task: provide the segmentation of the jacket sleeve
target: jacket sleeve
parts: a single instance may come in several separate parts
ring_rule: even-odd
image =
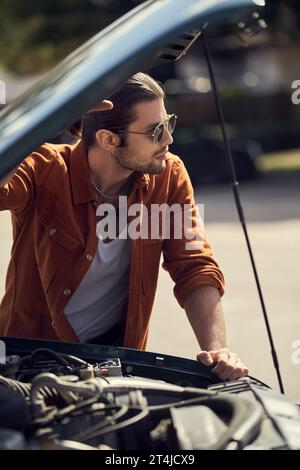
[[[19,215],[25,212],[32,207],[35,197],[37,187],[44,180],[49,168],[46,164],[49,160],[51,152],[50,146],[45,144],[39,148],[37,152],[34,152],[24,159],[24,160],[17,168],[14,173],[6,184],[0,188],[0,210],[9,210]]]
[[[167,270],[170,274],[175,283],[174,294],[182,308],[186,299],[194,289],[201,286],[208,285],[218,288],[221,296],[224,294],[224,279],[223,274],[217,263],[212,256],[212,250],[210,245],[205,236],[204,229],[204,223],[194,199],[194,191],[187,171],[182,161],[178,157],[173,163],[170,178],[168,202],[169,207],[174,204],[177,209],[180,207],[181,217],[181,228],[180,225],[180,217],[171,211],[170,222],[171,230],[170,237],[163,242],[163,253],[164,257],[163,268]]]

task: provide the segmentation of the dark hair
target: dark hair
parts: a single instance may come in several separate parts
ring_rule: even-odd
[[[113,108],[105,111],[89,111],[79,120],[72,124],[69,131],[72,135],[82,139],[87,150],[95,143],[95,134],[100,129],[106,129],[116,133],[121,130],[125,130],[135,119],[135,115],[132,107],[137,103],[143,101],[151,101],[155,99],[165,98],[163,86],[147,74],[139,72],[133,76],[115,93],[106,99],[113,101]],[[122,135],[121,146],[126,142]]]

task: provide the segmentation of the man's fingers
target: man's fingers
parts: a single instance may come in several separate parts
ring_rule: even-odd
[[[212,369],[212,372],[216,373],[214,374],[219,374],[223,372],[225,370],[229,363],[229,356],[228,352],[224,352],[218,355],[220,356],[216,357],[215,358],[215,362],[217,362],[216,366]]]
[[[236,380],[243,377],[247,376],[247,375],[249,371],[240,361],[234,363],[232,362],[227,363],[226,367],[224,367],[222,371],[218,373],[217,371],[217,376],[222,380]],[[213,368],[213,372],[216,373],[214,369]]]
[[[208,366],[212,365],[214,361],[213,360],[210,353],[206,351],[201,351],[197,356],[197,360],[203,363],[204,365]]]
[[[217,361],[217,365],[211,371],[218,376],[222,380],[236,380],[247,375],[249,371],[241,362],[235,353],[231,353],[230,351],[225,351],[227,352],[222,352],[219,356]]]
[[[236,380],[243,377],[247,376],[247,375],[249,371],[245,366],[240,366],[242,367],[233,367],[233,369],[229,368],[228,368],[221,374],[217,376],[222,380],[230,381],[232,380]]]
[[[235,372],[231,373],[233,374],[229,376],[227,380],[236,380],[242,377],[245,377],[248,373],[248,369],[244,367],[240,367],[236,369]]]
[[[204,365],[209,366],[215,363],[217,364],[211,369],[214,374],[222,380],[236,380],[247,375],[249,371],[245,366],[240,360],[237,355],[237,354],[230,351],[226,348],[222,348],[222,349],[210,351],[201,351],[197,356],[197,360],[201,361]]]

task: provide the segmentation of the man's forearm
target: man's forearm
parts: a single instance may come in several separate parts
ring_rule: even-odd
[[[226,347],[226,341],[224,315],[220,295],[218,289],[210,286],[201,286],[193,291],[186,300],[184,307],[190,323],[193,329],[201,349],[208,351]]]

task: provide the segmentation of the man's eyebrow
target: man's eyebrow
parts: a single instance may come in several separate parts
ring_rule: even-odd
[[[169,116],[168,114],[166,118],[166,119],[162,121],[161,121],[148,125],[145,129],[146,132],[151,130],[153,129],[161,123],[164,122],[166,122]]]
[[[156,123],[151,124],[146,127],[145,130],[146,132],[152,130],[159,124],[160,124],[160,122],[156,122]]]

